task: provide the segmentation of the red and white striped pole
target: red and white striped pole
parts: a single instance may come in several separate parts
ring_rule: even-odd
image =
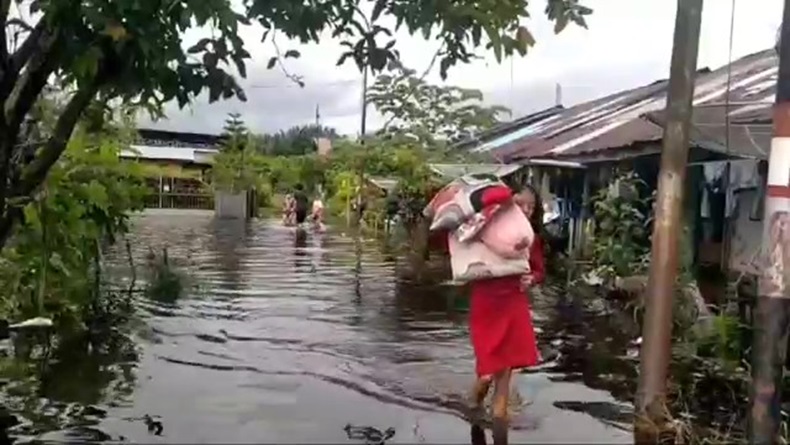
[[[749,429],[749,441],[753,444],[769,444],[778,443],[778,435],[781,418],[781,390],[787,345],[788,328],[790,324],[790,0],[785,0],[783,18],[778,48],[779,60],[776,100],[773,115],[773,137],[770,151],[762,244],[765,263],[759,282],[759,294],[754,321],[754,339],[752,351],[752,387]]]

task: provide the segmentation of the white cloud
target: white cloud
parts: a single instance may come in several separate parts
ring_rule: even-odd
[[[551,25],[543,16],[544,1],[535,1],[531,8],[532,18],[527,24],[539,42],[527,56],[497,63],[491,55],[466,66],[456,66],[450,72],[447,83],[483,90],[489,102],[509,106],[519,115],[550,106],[554,103],[555,82],[562,85],[563,101],[566,105],[648,83],[668,76],[676,2],[668,0],[585,0],[584,4],[594,8],[587,30],[572,26],[555,36]],[[304,77],[306,85],[303,89],[290,82],[279,70],[266,70],[266,64],[274,52],[272,45],[260,43],[260,29],[248,28],[242,32],[253,58],[248,69],[248,79],[243,82],[249,99],[245,104],[234,100],[209,105],[203,101],[194,104],[192,112],[169,111],[169,120],[156,123],[155,127],[202,132],[219,132],[227,112],[242,112],[249,126],[258,131],[269,132],[315,121],[315,105],[320,104],[321,124],[335,127],[342,133],[356,134],[360,126],[361,76],[353,62],[337,68],[335,63],[342,50],[338,42],[327,39],[319,45],[298,46],[284,40],[278,41],[281,50],[298,47],[302,55],[301,59],[288,61],[288,70]],[[737,0],[733,46],[733,59],[773,46],[782,16],[782,2],[778,0],[760,0],[760,8],[745,0]],[[716,67],[728,63],[731,0],[705,0],[700,43],[699,66]],[[438,46],[437,42],[426,42],[422,38],[403,35],[397,41],[406,64],[420,71],[426,68]],[[368,128],[374,128],[382,122],[373,110],[369,110]],[[427,78],[433,82],[440,82],[438,67]]]

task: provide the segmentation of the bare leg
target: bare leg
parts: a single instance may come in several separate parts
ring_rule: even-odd
[[[476,424],[472,424],[470,432],[471,441],[471,445],[486,445],[486,438],[484,429],[480,426]]]
[[[493,431],[494,445],[507,445],[508,441],[508,410],[510,390],[510,383],[512,375],[512,370],[508,369],[497,374],[494,379],[494,396],[492,405],[493,417]]]
[[[492,383],[492,377],[478,377],[473,386],[472,391],[470,395],[470,402],[471,408],[476,409],[483,407],[484,402]]]
[[[477,416],[482,416],[482,412],[484,407],[484,402],[492,383],[492,378],[489,376],[485,377],[478,377],[473,386],[470,396],[470,405],[472,416],[472,423],[470,432],[472,445],[486,445],[485,430],[477,423],[480,419]]]

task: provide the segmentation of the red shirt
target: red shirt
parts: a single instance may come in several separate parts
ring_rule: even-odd
[[[532,284],[541,284],[545,279],[545,262],[542,238],[535,233],[535,237],[530,247],[529,264],[532,277]]]

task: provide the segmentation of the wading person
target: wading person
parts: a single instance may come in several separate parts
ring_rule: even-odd
[[[297,225],[302,225],[306,221],[308,214],[309,201],[307,196],[303,189],[302,184],[296,184],[294,193],[295,209],[294,211],[295,215],[295,221]]]
[[[542,222],[538,211],[539,197],[531,187],[514,196],[514,202],[530,221],[535,233],[528,246],[522,247],[529,252],[530,273],[523,276],[516,275],[472,281],[469,316],[470,335],[475,355],[477,379],[472,389],[471,406],[474,415],[479,417],[482,413],[486,396],[493,383],[494,391],[492,403],[494,445],[507,444],[510,386],[513,370],[535,366],[540,360],[533,326],[529,301],[525,293],[530,287],[544,280],[544,262],[541,242],[539,235]],[[474,445],[485,443],[485,434],[479,426],[472,426],[472,441]]]
[[[317,196],[313,201],[312,205],[311,218],[313,225],[314,229],[318,231],[325,231],[324,220],[324,207],[323,202],[320,196]]]
[[[285,226],[291,226],[295,224],[295,202],[293,197],[291,194],[287,194],[284,201],[282,212],[282,221]]]

